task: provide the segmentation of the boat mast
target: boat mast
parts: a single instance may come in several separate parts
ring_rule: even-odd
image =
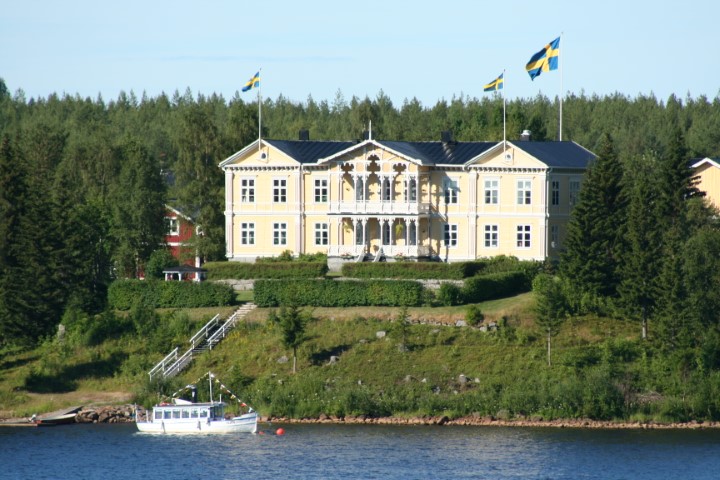
[[[212,383],[212,381],[213,377],[214,379],[214,375],[210,372],[208,373],[209,381],[209,385],[210,399],[210,403],[213,403]]]

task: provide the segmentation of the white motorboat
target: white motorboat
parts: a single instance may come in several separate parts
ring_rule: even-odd
[[[226,403],[222,401],[198,402],[185,400],[180,398],[173,398],[171,403],[161,403],[154,406],[151,413],[146,420],[141,421],[136,417],[136,426],[140,432],[149,433],[180,433],[203,434],[226,433],[257,433],[258,414],[242,402],[241,407],[249,408],[247,412],[237,416],[226,418],[225,413]],[[208,374],[210,382],[210,397],[212,400],[212,383],[215,378],[213,374]],[[194,386],[190,385],[185,388],[193,390],[193,401],[195,397]],[[229,391],[231,398],[238,398]],[[220,384],[223,389],[227,390],[224,385]]]

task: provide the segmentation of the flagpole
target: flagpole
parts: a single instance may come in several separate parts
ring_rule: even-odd
[[[261,98],[262,77],[260,75],[260,81],[258,87],[258,99],[257,97],[258,105],[258,141],[259,153],[261,150],[262,126]],[[260,68],[259,72],[262,70]]]
[[[505,70],[503,70],[503,152],[505,151],[506,147],[506,102],[505,87],[506,81],[505,74]]]
[[[559,63],[560,63],[559,67],[560,73],[560,89],[559,112],[559,140],[562,141],[562,116],[563,94],[563,63],[565,62],[558,58]],[[563,33],[562,31],[560,37],[561,53],[564,49],[564,43],[562,39]],[[557,56],[560,57],[560,52]]]

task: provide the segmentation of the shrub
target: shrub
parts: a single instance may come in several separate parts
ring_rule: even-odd
[[[472,326],[476,326],[481,324],[484,320],[484,315],[478,305],[470,305],[466,308],[465,319],[468,325]]]
[[[461,288],[457,285],[452,283],[442,283],[438,291],[437,296],[437,301],[446,306],[450,306],[459,305],[463,303],[463,296]]]
[[[530,285],[526,274],[518,271],[512,272],[498,273],[483,275],[479,275],[465,280],[462,291],[465,301],[472,303],[479,303],[488,300],[506,297],[529,291]]]

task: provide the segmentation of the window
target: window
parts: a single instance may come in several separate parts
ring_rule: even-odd
[[[485,204],[497,205],[499,196],[499,181],[496,179],[490,179],[484,181],[485,199]]]
[[[276,203],[286,203],[287,199],[287,181],[284,179],[273,179],[273,201]]]
[[[241,245],[255,245],[255,224],[250,222],[242,222],[241,225]]]
[[[390,245],[390,226],[389,222],[383,222],[382,225],[382,240],[381,238],[382,245],[386,245],[384,246]]]
[[[405,181],[405,190],[404,197],[405,201],[417,201],[417,184],[415,178]]]
[[[328,203],[328,179],[315,179],[314,183],[315,187],[314,195],[315,203]]]
[[[273,245],[287,245],[287,223],[273,223]]]
[[[498,247],[498,225],[485,225],[484,230],[484,246],[487,248],[491,248]]]
[[[517,180],[517,205],[531,205],[531,180]]]
[[[357,201],[361,201],[365,199],[365,182],[363,178],[357,178],[356,183],[356,199]]]
[[[179,226],[179,222],[177,218],[166,218],[167,222],[167,234],[173,236],[179,235],[180,231]]]
[[[241,202],[246,203],[255,203],[255,179],[241,179]]]
[[[390,201],[391,199],[391,189],[390,180],[388,179],[384,179],[382,183],[382,200],[385,201]]]
[[[531,225],[517,225],[517,248],[531,248]]]
[[[551,183],[551,205],[555,206],[559,205],[560,189],[560,182],[554,179]]]
[[[580,180],[570,180],[569,185],[569,203],[571,207],[576,205],[579,199],[580,184]]]
[[[554,249],[558,247],[559,239],[559,226],[557,225],[551,225],[550,229],[551,239],[551,243],[550,247]]]
[[[458,204],[458,180],[450,180],[445,182],[445,204]]]
[[[444,246],[453,247],[457,246],[458,236],[458,224],[446,224],[444,227]]]
[[[363,240],[364,236],[363,231],[363,225],[361,222],[357,222],[356,225],[356,245],[363,245]]]
[[[327,223],[315,223],[315,245],[329,245],[329,228]]]

